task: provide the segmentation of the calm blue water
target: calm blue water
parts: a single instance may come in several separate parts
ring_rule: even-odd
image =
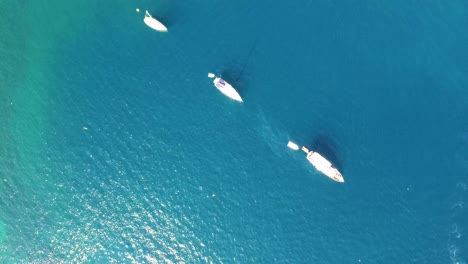
[[[464,1],[366,1],[355,2],[305,1],[274,3],[267,1],[104,1],[81,3],[38,0],[34,1],[0,1],[0,155],[0,263],[466,263],[468,258],[468,151],[468,51],[468,4]],[[347,183],[338,184],[316,172],[301,153],[286,149],[288,139],[323,153],[342,171]],[[244,105],[231,101],[215,90],[206,74],[211,71],[221,74],[242,93]],[[141,22],[145,8],[169,27],[167,35],[153,31]]]

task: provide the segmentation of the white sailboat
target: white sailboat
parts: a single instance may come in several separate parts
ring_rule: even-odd
[[[160,22],[151,16],[151,15],[146,9],[144,21],[145,23],[145,24],[154,29],[161,32],[166,32],[168,31],[166,27]]]
[[[243,102],[243,100],[237,91],[228,83],[220,77],[216,77],[213,73],[208,73],[208,77],[210,78],[214,78],[213,82],[215,87],[225,95],[234,100],[239,102]]]

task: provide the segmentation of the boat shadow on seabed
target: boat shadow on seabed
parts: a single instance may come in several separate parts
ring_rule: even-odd
[[[223,79],[224,79],[232,85],[242,97],[245,93],[249,86],[249,82],[251,81],[253,76],[251,72],[246,70],[251,67],[251,60],[254,56],[257,44],[257,39],[255,39],[247,54],[247,58],[243,58],[243,61],[232,61],[227,68],[222,70],[221,75]]]
[[[312,145],[308,146],[310,150],[315,151],[319,153],[333,164],[333,166],[337,168],[344,175],[345,171],[340,160],[342,160],[342,154],[337,152],[336,142],[332,138],[327,135],[323,134],[317,134],[310,140],[305,141],[308,142],[312,142]]]
[[[221,74],[221,77],[234,87],[239,94],[243,97],[244,97],[245,93],[248,89],[249,83],[249,75],[248,77],[246,72],[242,76],[238,76],[240,75],[240,69],[236,69],[236,67],[232,67],[232,69],[228,70],[222,70],[220,74]]]

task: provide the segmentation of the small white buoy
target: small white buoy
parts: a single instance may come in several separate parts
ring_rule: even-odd
[[[87,127],[83,127],[83,130],[88,130],[88,128]]]
[[[210,78],[214,78],[216,76],[212,73],[208,73],[208,77]]]
[[[212,193],[212,197],[215,197],[217,195],[213,194]]]
[[[139,8],[136,8],[136,12],[140,12]]]

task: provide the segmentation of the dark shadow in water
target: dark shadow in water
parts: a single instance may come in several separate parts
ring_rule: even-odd
[[[326,134],[322,133],[318,133],[305,142],[312,142],[312,145],[307,146],[309,149],[317,152],[328,160],[343,174],[342,168],[343,169],[339,153],[337,150],[336,143],[331,137]]]
[[[184,17],[187,17],[187,14],[185,14],[184,10],[176,7],[168,1],[162,1],[157,7],[153,7],[149,9],[147,9],[151,16],[159,21],[168,28],[168,31],[171,32],[171,28],[175,25],[182,23]],[[140,7],[140,11],[144,15],[146,9],[141,9]]]
[[[240,59],[230,63],[222,70],[221,74],[222,78],[232,85],[239,93],[242,96],[249,87],[249,83],[253,76],[249,72],[249,68],[251,65],[251,60],[255,52],[257,43],[257,39],[255,39],[246,56],[246,57]]]
[[[162,23],[168,30],[170,32],[173,25],[177,24],[177,20],[178,16],[172,14],[171,11],[168,11],[163,14],[158,14],[156,13],[154,14],[150,12],[151,16]]]
[[[239,76],[239,68],[234,65],[222,70],[221,75],[221,77],[234,87],[239,93],[242,91],[242,87],[241,89],[242,83],[238,80],[237,76]]]
[[[246,71],[242,72],[241,66],[237,65],[232,65],[231,67],[227,67],[221,71],[221,77],[234,87],[239,93],[242,97],[249,88],[250,80],[251,80],[253,76],[249,73]]]

